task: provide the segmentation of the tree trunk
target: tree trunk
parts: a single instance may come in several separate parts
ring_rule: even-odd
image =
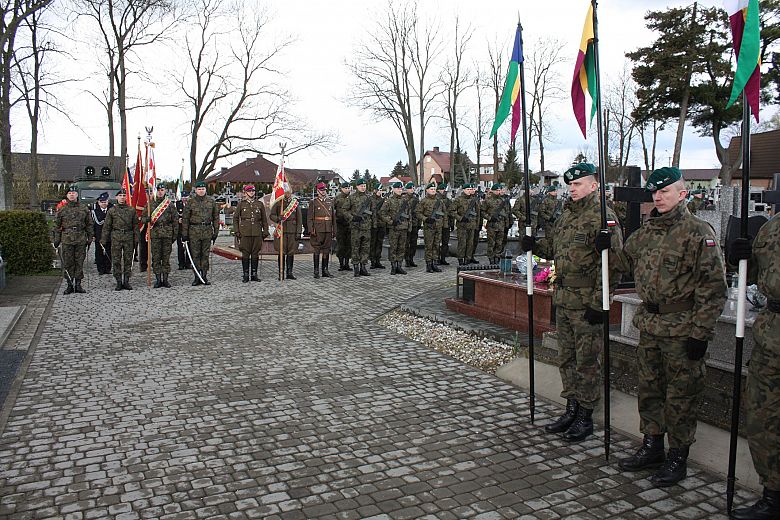
[[[545,172],[544,142],[542,129],[543,127],[543,121],[542,108],[540,103],[537,107],[538,111],[538,129],[539,127],[538,136],[539,147],[540,161],[540,172]]]
[[[656,156],[657,138],[658,130],[657,121],[653,120],[653,138],[652,147],[651,162],[651,166],[650,171],[655,170],[656,166]]]
[[[128,136],[127,121],[126,98],[126,80],[125,55],[120,45],[118,56],[117,98],[120,123],[120,132],[121,154],[124,158],[128,152]],[[137,164],[136,169],[139,169]]]
[[[115,88],[116,83],[115,80],[116,73],[113,64],[109,64],[112,70],[109,74],[109,94],[106,106],[108,130],[109,157],[113,158],[115,155],[115,143],[114,126],[113,113],[116,93]]]
[[[680,112],[677,129],[672,161],[672,166],[679,168],[684,131],[690,97],[690,86],[692,75],[692,65],[689,60],[686,72],[685,82],[685,86],[680,106]],[[697,10],[697,2],[694,2],[692,11],[691,28],[696,24]]]
[[[2,73],[0,89],[2,93],[0,97],[0,210],[6,210],[13,209],[13,174],[11,160],[11,134],[10,111],[11,70],[14,44],[14,34],[9,33],[8,38],[5,43],[6,47],[2,49]]]

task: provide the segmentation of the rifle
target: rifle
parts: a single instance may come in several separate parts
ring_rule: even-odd
[[[437,221],[441,219],[444,215],[444,213],[440,210],[441,202],[442,202],[440,198],[437,198],[433,208],[431,216]]]
[[[476,208],[475,208],[477,200],[476,195],[474,195],[468,207],[466,212],[461,220],[464,224],[469,222],[476,217]]]
[[[399,211],[394,220],[393,224],[398,225],[403,222],[409,220],[408,207],[409,198],[404,198],[400,207]]]

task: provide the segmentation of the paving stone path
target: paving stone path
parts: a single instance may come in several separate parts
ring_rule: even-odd
[[[536,426],[529,423],[526,394],[493,376],[468,367],[381,327],[373,321],[411,297],[454,281],[454,266],[434,276],[417,267],[407,276],[390,277],[387,270],[357,280],[345,272],[330,280],[311,278],[311,261],[296,261],[297,281],[279,282],[270,278],[276,263],[264,262],[261,283],[241,284],[239,264],[215,256],[211,287],[189,287],[190,273],[174,272],[173,289],[145,290],[140,276],[134,274],[135,291],[113,292],[113,278],[91,274],[87,295],[57,296],[33,353],[33,357],[0,436],[0,518],[233,519],[384,518],[388,519],[531,518],[725,518],[724,479],[693,467],[683,485],[664,490],[651,488],[645,474],[622,474],[614,462],[632,447],[632,442],[613,433],[613,458],[608,464],[604,459],[601,434],[581,445],[569,445],[539,429],[559,408],[538,402]],[[756,498],[740,489],[738,503]]]

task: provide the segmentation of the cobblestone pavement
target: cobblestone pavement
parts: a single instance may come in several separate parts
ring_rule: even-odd
[[[569,445],[539,429],[559,408],[537,402],[537,425],[529,425],[526,396],[514,387],[381,327],[373,321],[412,296],[454,282],[454,266],[437,275],[418,267],[407,276],[389,276],[387,270],[356,280],[351,273],[337,273],[337,279],[312,279],[309,259],[296,260],[297,282],[269,280],[276,263],[263,263],[263,283],[241,284],[239,263],[213,257],[212,287],[190,287],[190,273],[173,272],[174,289],[114,291],[112,277],[90,275],[87,295],[57,296],[0,438],[0,517],[9,519],[80,518],[154,519],[335,518],[542,518],[723,518],[725,479],[692,467],[683,485],[664,490],[651,488],[645,474],[620,474],[615,463],[634,443],[613,434],[613,461],[604,462],[601,434],[581,445]],[[737,503],[756,498],[740,489]],[[134,274],[133,285],[141,287],[140,276]]]

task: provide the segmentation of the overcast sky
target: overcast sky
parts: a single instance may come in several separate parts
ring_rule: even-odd
[[[346,104],[344,99],[352,80],[345,65],[370,26],[371,19],[386,3],[378,1],[340,0],[322,1],[300,0],[269,0],[267,4],[274,18],[274,30],[280,34],[288,33],[296,38],[296,43],[284,53],[287,86],[297,98],[296,110],[307,118],[313,127],[338,133],[340,142],[331,151],[298,153],[287,160],[290,167],[333,169],[348,178],[355,169],[368,170],[379,177],[388,174],[398,160],[406,161],[406,155],[399,133],[390,121],[373,121],[370,115]],[[589,142],[583,139],[572,113],[568,92],[588,2],[584,0],[549,0],[545,2],[494,0],[479,2],[471,0],[421,0],[422,19],[436,19],[443,25],[451,23],[456,13],[474,28],[469,60],[487,61],[487,42],[505,42],[505,54],[509,54],[518,14],[522,17],[527,54],[531,43],[540,37],[556,37],[565,43],[563,54],[569,60],[559,71],[566,96],[553,109],[554,142],[547,144],[546,168],[562,172],[580,149],[595,149],[595,132],[589,131]],[[624,53],[649,43],[654,37],[645,29],[643,15],[649,11],[683,4],[659,0],[612,0],[599,3],[602,83],[617,75],[624,66]],[[104,114],[99,105],[85,96],[75,96],[80,100],[71,113],[83,130],[76,130],[60,118],[52,115],[46,125],[39,148],[40,153],[107,154]],[[153,125],[159,176],[166,178],[178,178],[182,158],[187,157],[186,115],[182,112],[149,108],[132,112],[129,119],[131,151],[135,146],[135,137],[144,127]],[[711,138],[701,138],[689,127],[685,135],[681,164],[682,168],[709,168],[718,166]],[[449,147],[449,132],[441,122],[433,122],[426,134],[426,148],[437,146],[446,151]],[[662,135],[657,151],[658,163],[665,166],[671,156],[674,135],[669,130]],[[14,150],[29,151],[26,134],[15,132]],[[467,134],[462,132],[461,137],[465,150],[474,158],[474,148]],[[531,169],[538,169],[538,156],[533,148],[530,159]],[[241,160],[235,158],[218,166],[231,166]],[[482,152],[485,162],[491,161],[489,149]],[[721,6],[720,2],[704,1],[699,4]],[[143,85],[131,84],[130,89],[144,89]],[[762,111],[762,118],[768,118],[768,111]],[[634,163],[639,163],[639,148]]]

